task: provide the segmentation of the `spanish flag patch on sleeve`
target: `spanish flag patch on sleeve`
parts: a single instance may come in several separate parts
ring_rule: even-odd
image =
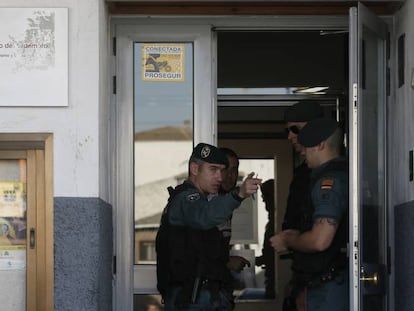
[[[321,187],[319,187],[323,190],[328,190],[332,189],[334,184],[334,180],[332,179],[323,179],[321,182]]]

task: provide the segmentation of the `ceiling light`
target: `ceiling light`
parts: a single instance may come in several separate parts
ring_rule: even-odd
[[[318,93],[326,90],[330,88],[328,87],[322,87],[318,86],[320,87],[309,87],[298,89],[297,88],[296,93]]]

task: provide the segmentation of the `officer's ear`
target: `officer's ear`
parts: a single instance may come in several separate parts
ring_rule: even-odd
[[[199,164],[195,163],[196,162],[191,162],[190,165],[190,175],[194,175],[194,176],[198,175],[199,168]]]
[[[328,143],[325,141],[323,141],[321,142],[317,145],[317,147],[319,151],[324,149],[328,146],[326,144]]]

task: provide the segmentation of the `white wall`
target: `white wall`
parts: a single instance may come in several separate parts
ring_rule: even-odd
[[[99,15],[104,13],[102,9],[104,0],[1,0],[0,7],[69,7],[69,107],[35,107],[31,108],[15,107],[0,107],[0,132],[50,132],[54,134],[54,196],[95,197],[99,196],[99,118],[100,90],[102,86],[100,66],[102,66],[100,49],[104,48],[99,41],[100,28],[106,24]]]
[[[389,147],[390,167],[389,167],[392,198],[392,206],[407,202],[414,200],[414,181],[409,182],[409,151],[414,149],[414,86],[411,85],[413,77],[414,65],[414,19],[412,18],[414,14],[414,0],[406,0],[402,8],[395,17],[395,28],[393,46],[393,50],[395,65],[393,72],[395,95],[395,102],[390,105],[389,110]],[[399,36],[405,32],[405,83],[402,87],[398,88],[397,55],[397,41]]]
[[[100,145],[99,152],[100,172],[99,176],[100,190],[100,198],[108,202],[111,200],[111,191],[112,187],[111,182],[114,179],[110,178],[111,171],[109,162],[115,158],[111,154],[116,150],[111,150],[110,140],[115,131],[113,127],[115,122],[111,122],[111,116],[115,117],[114,107],[111,108],[110,102],[112,92],[110,75],[109,73],[111,61],[110,54],[111,48],[110,44],[111,42],[109,17],[105,0],[99,0],[99,56],[99,85],[100,89],[99,96],[99,118],[100,122],[99,127]]]

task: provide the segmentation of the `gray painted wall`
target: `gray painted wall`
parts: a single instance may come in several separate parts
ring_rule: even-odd
[[[395,206],[395,285],[394,289],[395,301],[395,308],[392,310],[405,311],[410,311],[414,310],[414,284],[413,280],[414,272],[414,250],[413,246],[414,236],[414,201]]]
[[[54,199],[54,220],[55,232],[54,236],[55,260],[55,311],[112,311],[112,255],[113,243],[112,210],[111,206],[98,198],[80,198],[58,197]]]

